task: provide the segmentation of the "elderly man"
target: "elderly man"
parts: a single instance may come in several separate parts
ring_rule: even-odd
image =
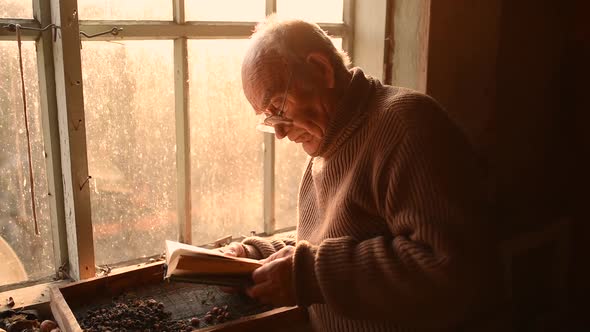
[[[498,272],[490,228],[486,220],[483,184],[473,151],[460,130],[455,127],[435,100],[412,90],[384,85],[357,68],[349,70],[347,56],[336,50],[329,38],[317,25],[298,20],[284,21],[271,17],[257,27],[242,65],[242,77],[245,96],[261,119],[258,129],[275,133],[278,139],[286,138],[301,145],[310,158],[301,181],[298,206],[297,239],[281,241],[252,237],[226,247],[227,254],[262,259],[265,264],[253,273],[254,285],[246,291],[251,297],[277,306],[296,305],[307,307],[312,325],[319,331],[402,331],[425,328],[437,331],[465,326],[491,303],[491,292],[497,291]]]

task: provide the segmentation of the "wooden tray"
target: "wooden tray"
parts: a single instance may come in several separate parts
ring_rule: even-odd
[[[138,299],[152,298],[163,303],[166,311],[172,312],[172,319],[189,319],[193,317],[201,317],[214,306],[228,305],[232,314],[232,319],[228,322],[211,325],[204,323],[196,331],[282,331],[286,332],[305,331],[310,331],[306,311],[297,307],[293,307],[273,309],[257,304],[243,295],[222,293],[217,287],[204,285],[163,282],[163,262],[157,262],[110,274],[106,276],[98,277],[51,288],[51,311],[62,330],[66,332],[79,332],[83,331],[78,321],[89,311],[107,305],[117,298]]]

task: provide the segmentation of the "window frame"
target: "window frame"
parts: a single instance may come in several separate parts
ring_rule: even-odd
[[[91,40],[174,40],[175,115],[176,135],[178,241],[192,244],[190,157],[189,84],[188,39],[225,39],[250,37],[256,22],[231,22],[185,21],[185,0],[172,0],[173,16],[172,21],[126,20],[79,20],[73,13],[77,12],[77,0],[33,0],[34,19],[12,19],[0,18],[0,27],[12,23],[37,29],[53,23],[61,27],[55,40],[50,29],[44,32],[22,30],[21,39],[36,41],[41,115],[45,147],[50,209],[56,273],[65,267],[73,279],[77,280],[95,277],[94,245],[90,201],[88,164],[87,157],[82,74],[79,30],[93,35],[119,26],[124,29],[118,36],[104,35]],[[275,135],[264,133],[263,214],[265,235],[271,235],[277,232],[275,218]],[[353,19],[355,0],[343,0],[343,23],[319,23],[333,37],[342,38],[342,48],[351,55],[354,38]],[[0,40],[17,41],[14,33],[0,28]],[[266,15],[276,12],[276,0],[265,0]]]

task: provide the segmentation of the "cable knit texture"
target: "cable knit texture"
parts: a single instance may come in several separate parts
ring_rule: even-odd
[[[411,90],[383,85],[378,81],[366,76],[360,69],[352,69],[353,77],[347,92],[333,116],[319,149],[318,156],[310,159],[300,185],[297,237],[297,246],[294,258],[294,284],[298,305],[309,306],[310,319],[316,331],[433,331],[454,330],[482,312],[499,291],[499,269],[494,242],[495,236],[486,218],[483,179],[474,154],[464,135],[448,118],[436,101],[425,95]]]

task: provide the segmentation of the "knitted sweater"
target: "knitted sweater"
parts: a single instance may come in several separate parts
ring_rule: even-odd
[[[352,69],[353,77],[346,93],[331,121],[319,149],[318,156],[310,159],[300,185],[298,213],[297,239],[291,243],[250,238],[244,241],[252,257],[267,256],[287,244],[296,244],[294,259],[294,287],[298,305],[307,307],[312,325],[316,331],[378,331],[451,330],[461,326],[484,308],[498,289],[499,271],[493,243],[494,236],[485,217],[485,192],[475,156],[465,137],[432,98],[411,90],[383,85],[378,81],[364,75],[360,69]]]

